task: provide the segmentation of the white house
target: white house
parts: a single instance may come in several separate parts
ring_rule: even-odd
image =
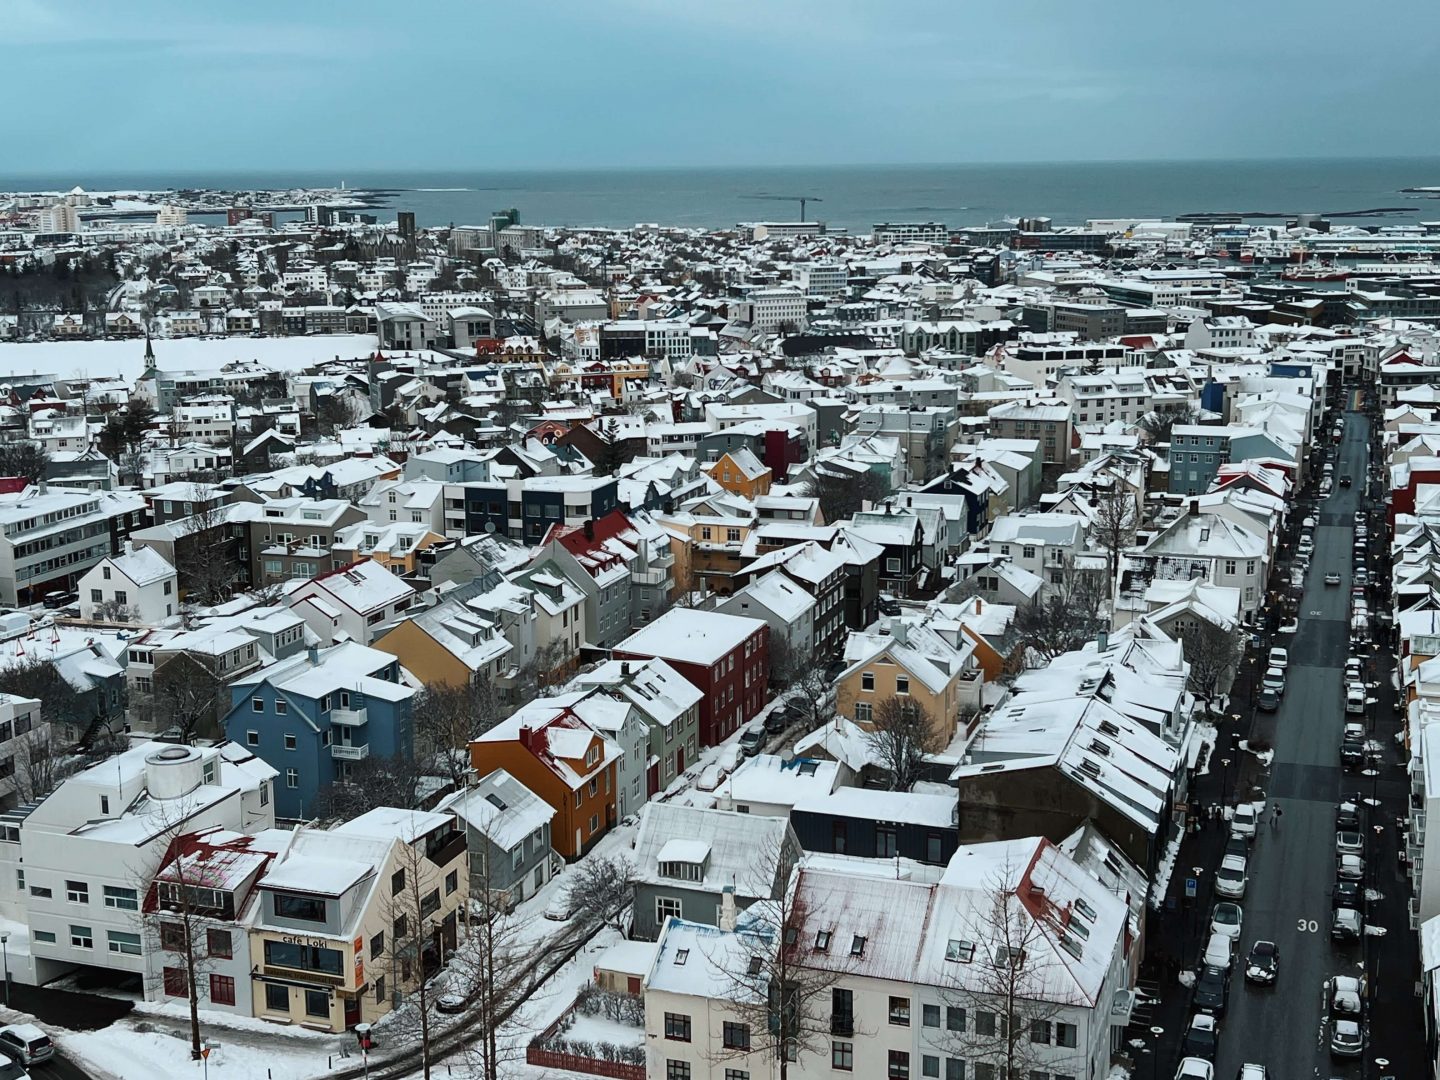
[[[371,644],[382,629],[397,621],[410,606],[416,595],[415,590],[379,563],[367,560],[324,573],[297,587],[288,596],[287,603],[326,644],[345,638],[365,645]]]
[[[89,570],[78,582],[82,620],[91,621],[130,622],[153,626],[179,611],[177,570],[154,548],[142,547],[118,556],[108,556]]]
[[[31,763],[49,760],[50,725],[42,719],[42,705],[41,700],[0,692],[0,806],[9,808],[30,798],[33,793],[35,778],[26,774]]]
[[[790,658],[796,661],[807,660],[815,655],[816,643],[814,614],[817,605],[815,599],[779,569],[769,572],[733,594],[715,609],[721,613],[763,619],[770,627],[772,656],[778,642],[783,642]]]

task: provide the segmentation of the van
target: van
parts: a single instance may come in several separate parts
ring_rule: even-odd
[[[739,746],[743,754],[748,757],[757,755],[763,750],[766,738],[766,732],[763,724],[753,724],[742,733],[739,740]]]
[[[1365,692],[1363,686],[1353,683],[1346,687],[1345,700],[1345,713],[1353,715],[1359,715],[1365,712]]]
[[[1254,839],[1257,829],[1257,815],[1253,804],[1238,804],[1234,809],[1231,819],[1231,832],[1232,836],[1242,837],[1249,841]]]

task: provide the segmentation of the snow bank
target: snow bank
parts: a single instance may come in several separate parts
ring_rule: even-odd
[[[122,1023],[88,1033],[51,1033],[63,1051],[78,1060],[119,1078],[195,1076],[199,1071],[191,1059],[187,1025],[176,1025],[173,1029],[184,1037],[172,1036],[168,1022],[163,1029],[140,1030]],[[338,1038],[330,1049],[307,1040],[279,1037],[271,1024],[270,1038],[249,1045],[227,1039],[224,1030],[210,1032],[215,1037],[208,1066],[211,1076],[279,1080],[303,1080],[329,1072],[332,1054],[338,1061]]]
[[[1168,890],[1168,883],[1172,874],[1183,835],[1183,831],[1177,829],[1170,838],[1163,853],[1150,889],[1150,904],[1153,910],[1159,911],[1163,905],[1165,896]]]

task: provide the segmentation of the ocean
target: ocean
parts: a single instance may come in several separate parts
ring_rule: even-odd
[[[868,232],[873,223],[887,221],[940,221],[952,227],[981,224],[1016,216],[1049,216],[1058,224],[1080,224],[1087,218],[1132,216],[1169,218],[1193,212],[1336,213],[1398,207],[1403,213],[1350,219],[1365,224],[1412,222],[1440,217],[1440,205],[1400,189],[1440,185],[1440,158],[793,167],[519,170],[430,170],[198,172],[0,176],[0,190],[67,190],[77,184],[93,191],[202,187],[228,190],[339,186],[390,190],[379,212],[388,219],[394,210],[413,210],[421,226],[485,224],[492,211],[514,207],[527,225],[627,227],[639,223],[721,228],[755,220],[796,220],[800,206],[788,196],[811,196],[806,217],[854,232]]]

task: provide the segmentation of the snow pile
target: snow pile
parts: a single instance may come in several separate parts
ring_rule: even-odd
[[[1170,838],[1163,853],[1150,889],[1150,904],[1153,910],[1161,910],[1177,857],[1183,833],[1177,829]]]
[[[1197,771],[1197,775],[1208,775],[1219,730],[1213,722],[1198,722],[1195,726],[1195,733],[1194,737],[1199,739],[1201,748],[1198,753],[1203,759],[1203,764]]]
[[[1374,936],[1379,937],[1384,936],[1388,930],[1384,927],[1372,924],[1365,925],[1364,933],[1368,936]]]
[[[191,1061],[188,1023],[167,1023],[162,1027],[124,1021],[91,1033],[51,1033],[63,1051],[98,1072],[120,1077],[142,1077],[196,1075],[196,1064]],[[331,1059],[338,1060],[342,1042],[348,1050],[354,1043],[353,1036],[328,1036],[325,1041],[288,1037],[269,1024],[263,1037],[211,1027],[203,1023],[202,1031],[212,1049],[207,1066],[216,1076],[267,1077],[271,1080],[303,1080],[330,1071]]]
[[[1197,977],[1193,971],[1186,969],[1179,972],[1177,978],[1180,985],[1186,988],[1193,988]]]

